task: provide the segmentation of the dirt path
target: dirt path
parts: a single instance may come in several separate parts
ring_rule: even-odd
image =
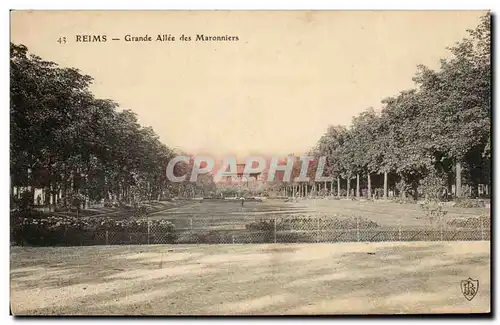
[[[490,242],[414,242],[410,243],[388,243],[233,245],[123,246],[56,248],[11,248],[11,300],[13,313],[17,315],[72,315],[76,314],[95,315],[149,315],[312,314],[486,312],[490,311]],[[480,286],[476,297],[470,302],[461,294],[460,281],[469,277],[479,280]]]

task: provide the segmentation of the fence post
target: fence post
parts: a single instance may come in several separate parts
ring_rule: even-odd
[[[150,222],[148,217],[147,219],[147,243],[149,246],[150,242]]]
[[[319,242],[320,232],[320,220],[318,216],[317,221],[317,230],[316,234],[317,232],[316,240],[317,244]]]
[[[442,226],[444,237],[445,241],[447,237],[447,234],[446,221],[444,217],[443,218],[442,222]]]
[[[277,242],[276,237],[277,237],[276,234],[277,227],[276,226],[276,218],[274,218],[274,243],[275,243]]]
[[[105,244],[108,245],[109,245],[109,239],[108,230],[106,230],[105,235]]]
[[[480,222],[481,234],[481,239],[483,242],[484,238],[484,232],[483,221],[481,217],[479,217]]]
[[[356,225],[357,239],[358,243],[360,240],[359,224],[359,217],[355,217],[356,219]]]
[[[398,224],[398,238],[400,242],[402,238],[401,229],[401,217],[399,217]]]
[[[444,223],[444,219],[441,213],[440,218],[440,240],[443,241],[443,235]]]

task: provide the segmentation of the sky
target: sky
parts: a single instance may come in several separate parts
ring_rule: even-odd
[[[140,123],[145,126],[152,126],[166,145],[193,154],[206,154],[216,158],[227,156],[270,155],[282,156],[307,152],[331,124],[348,125],[353,117],[369,107],[380,108],[382,99],[414,86],[412,78],[419,63],[438,69],[440,59],[449,55],[445,48],[467,36],[466,29],[474,28],[485,11],[324,11],[320,12],[292,11],[256,12],[198,11],[111,11],[107,12],[63,11],[12,11],[11,16],[11,42],[25,44],[32,53],[65,67],[75,67],[94,78],[92,89],[97,98],[113,99],[123,109],[130,109],[137,113]],[[125,42],[125,35],[142,36],[147,34],[155,40],[158,34],[169,34],[177,39],[173,42]],[[223,42],[194,42],[195,34],[237,36],[239,41]],[[76,35],[106,35],[107,42],[76,42]],[[182,34],[193,37],[191,42],[179,41]],[[66,37],[66,43],[60,44],[56,40]]]

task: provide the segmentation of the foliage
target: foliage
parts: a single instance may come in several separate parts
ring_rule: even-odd
[[[447,226],[451,227],[464,228],[474,228],[479,230],[482,229],[486,230],[491,228],[491,220],[489,216],[486,216],[482,215],[478,217],[460,218],[455,218],[448,220],[447,221]]]
[[[105,244],[105,232],[108,231],[114,234],[123,235],[138,233],[147,234],[148,230],[148,221],[150,228],[154,228],[156,233],[157,231],[170,236],[172,242],[174,238],[175,228],[171,222],[164,220],[151,220],[130,218],[128,219],[114,219],[103,217],[82,217],[84,218],[54,216],[34,215],[33,214],[28,217],[21,217],[13,218],[11,222],[12,235],[10,240],[19,245],[33,245],[37,246],[54,245],[82,245],[87,244],[92,245],[101,244]]]
[[[23,191],[20,196],[19,198],[15,198],[13,199],[13,203],[11,207],[12,208],[23,213],[28,213],[32,211],[34,203],[33,200],[32,193],[28,191]]]
[[[446,215],[448,211],[444,209],[443,205],[438,203],[427,201],[426,202],[420,205],[420,206],[425,212],[427,217],[436,217],[440,218]]]
[[[459,177],[474,188],[479,184],[489,184],[491,177],[490,173],[491,153],[491,111],[490,14],[481,17],[481,23],[473,30],[468,30],[469,36],[448,49],[452,53],[450,58],[441,60],[441,68],[436,71],[422,65],[418,67],[414,78],[415,88],[406,90],[382,100],[383,107],[380,113],[371,108],[354,117],[349,128],[330,126],[325,134],[319,139],[315,149],[316,156],[326,155],[328,159],[328,167],[332,176],[340,175],[344,178],[377,173],[390,172],[396,179],[398,193],[405,198],[409,193],[415,201],[420,193],[434,198],[440,186],[448,186],[448,176],[453,176],[457,165],[464,167]]]
[[[47,198],[62,193],[62,201],[71,206],[76,195],[82,200],[106,200],[130,203],[176,196],[206,196],[216,191],[211,175],[202,175],[196,184],[187,182],[171,183],[165,178],[165,168],[171,159],[182,153],[163,144],[152,128],[141,126],[135,113],[130,110],[121,110],[113,100],[95,98],[90,90],[93,78],[74,68],[64,68],[30,53],[24,45],[10,44],[10,123],[11,131],[10,154],[11,186],[21,188],[44,188]],[[491,17],[487,13],[476,28],[468,31],[468,37],[448,48],[452,56],[442,60],[438,71],[419,65],[414,76],[415,87],[383,99],[381,112],[370,108],[354,117],[349,127],[330,125],[317,142],[311,153],[316,157],[327,156],[324,175],[351,179],[359,175],[363,179],[372,174],[389,173],[392,188],[396,187],[404,201],[409,194],[415,201],[420,193],[429,198],[434,198],[442,180],[445,187],[456,174],[462,171],[458,178],[475,189],[481,184],[489,184],[491,177]],[[192,171],[193,160],[177,164],[174,173],[179,176]],[[12,200],[16,208],[31,209],[28,193],[23,200]],[[293,178],[299,175],[302,164],[297,160],[292,173]],[[314,179],[317,160],[310,164],[308,176]],[[277,189],[289,188],[290,184],[278,183]],[[383,187],[379,177],[372,186]]]
[[[28,51],[24,45],[11,44],[10,69],[10,124],[11,128],[10,157],[11,187],[32,187],[44,188],[47,196],[62,193],[62,201],[71,204],[76,196],[93,200],[114,200],[130,202],[157,199],[173,191],[184,194],[195,192],[194,186],[203,187],[207,184],[169,183],[165,176],[165,169],[168,163],[177,153],[162,143],[152,127],[142,127],[139,123],[136,114],[130,110],[118,110],[118,104],[110,100],[97,98],[89,91],[94,78],[83,74],[78,69],[59,67],[56,63],[44,60]],[[176,164],[176,174],[183,174],[191,169],[190,164]],[[205,175],[205,183],[210,183],[211,177]]]
[[[456,199],[454,205],[455,207],[466,208],[483,208],[485,207],[485,203],[483,201],[475,199],[466,198]]]
[[[445,193],[447,193],[446,188],[446,182],[445,175],[439,175],[433,168],[426,176],[420,179],[419,183],[418,192],[423,194],[424,198],[427,200],[433,200],[437,201],[446,199]]]
[[[250,222],[244,227],[249,231],[274,231],[276,226],[276,231],[289,230],[315,230],[322,229],[320,230],[349,229],[355,229],[360,228],[364,229],[371,228],[378,228],[379,226],[376,222],[362,218],[357,218],[351,217],[347,218],[329,217],[321,217],[297,216],[296,217],[286,218],[277,218],[276,221],[273,219],[263,219]]]

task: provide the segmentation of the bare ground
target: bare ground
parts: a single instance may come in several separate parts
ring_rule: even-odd
[[[490,242],[410,242],[406,243],[377,243],[221,245],[102,246],[98,247],[44,248],[11,247],[11,309],[16,315],[226,315],[406,313],[490,312]],[[470,277],[479,280],[479,291],[472,301],[467,301],[461,293],[460,281]]]

